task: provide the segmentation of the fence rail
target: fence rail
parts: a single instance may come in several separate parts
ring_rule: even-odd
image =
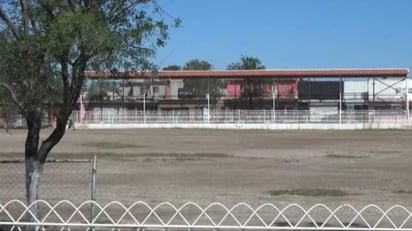
[[[119,124],[136,123],[159,124],[166,123],[173,124],[184,123],[188,124],[195,123],[209,123],[220,124],[235,123],[254,124],[263,123],[286,124],[331,123],[356,124],[383,123],[407,123],[409,117],[405,110],[344,110],[340,112],[336,110],[325,109],[321,110],[242,110],[209,110],[205,109],[187,110],[149,111],[114,109],[103,109],[102,111],[98,110],[81,112],[76,110],[72,115],[73,122],[78,123],[115,123]]]
[[[365,124],[390,124],[407,125],[412,126],[412,120],[405,110],[343,110],[343,111],[327,109],[311,110],[211,110],[203,109],[181,110],[148,110],[144,112],[141,110],[127,110],[123,108],[104,108],[91,111],[73,111],[71,118],[72,122],[79,124],[181,124]],[[15,115],[8,118],[8,122],[2,126],[8,128],[24,128],[26,123],[21,115]],[[45,118],[43,126],[53,126],[53,119]]]
[[[188,202],[180,206],[165,202],[152,206],[147,203],[139,201],[130,205],[126,205],[116,201],[101,205],[93,201],[89,201],[76,205],[69,201],[60,201],[54,204],[39,200],[29,206],[18,200],[13,200],[0,205],[0,228],[6,227],[12,230],[22,230],[23,226],[41,227],[46,230],[68,230],[81,228],[88,230],[92,228],[113,228],[119,229],[131,228],[140,230],[145,229],[228,230],[361,230],[412,230],[412,212],[400,204],[384,209],[376,205],[369,205],[357,209],[353,206],[345,204],[332,209],[324,204],[319,204],[306,208],[298,204],[291,204],[281,207],[268,203],[255,207],[242,202],[232,206],[226,206],[220,203],[214,203],[202,206],[194,202]],[[33,215],[30,209],[34,205],[40,206],[42,213],[38,216]],[[97,212],[91,218],[88,212],[93,206]]]

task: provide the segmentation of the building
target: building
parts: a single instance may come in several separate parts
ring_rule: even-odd
[[[117,73],[105,72],[86,72],[86,77],[92,80],[99,79],[121,80],[125,82],[122,86],[122,101],[104,102],[91,102],[92,107],[122,108],[138,110],[187,110],[208,107],[219,110],[232,109],[275,109],[304,109],[327,108],[360,110],[365,109],[404,109],[410,111],[408,102],[412,98],[410,94],[405,94],[407,88],[412,91],[408,82],[409,69],[322,69],[306,70],[302,69],[292,70],[218,70],[196,71],[159,71],[158,73],[144,72]],[[212,99],[203,98],[179,97],[179,91],[185,88],[183,79],[200,79],[207,80],[219,78],[226,83],[223,96]],[[246,81],[251,80],[269,79],[261,89],[258,97],[246,97],[244,92]],[[188,96],[191,92],[183,92]]]

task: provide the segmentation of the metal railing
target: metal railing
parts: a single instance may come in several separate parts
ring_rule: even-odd
[[[89,230],[96,229],[100,230],[108,228],[119,230],[167,229],[178,230],[360,230],[388,230],[412,230],[412,212],[402,205],[396,205],[385,209],[375,205],[369,205],[359,208],[347,204],[332,208],[322,204],[317,204],[307,208],[297,204],[291,204],[281,207],[268,202],[256,207],[242,202],[232,206],[226,206],[220,203],[213,203],[205,206],[194,202],[188,202],[179,206],[166,202],[154,205],[141,201],[136,202],[130,205],[126,205],[116,201],[101,205],[93,201],[89,201],[76,205],[69,201],[60,201],[54,204],[43,201],[37,201],[29,206],[18,200],[13,200],[0,205],[0,228],[6,228],[10,230],[21,230],[25,227],[35,227],[44,230]],[[29,209],[36,204],[41,208],[39,215],[35,216]],[[92,206],[96,211],[95,216],[89,216],[89,211]]]
[[[78,111],[73,112],[72,116],[74,123],[116,123],[120,124],[135,123],[161,124],[192,123],[213,123],[217,124],[234,123],[263,123],[294,124],[321,123],[365,124],[372,123],[405,123],[409,120],[405,110],[363,110],[359,111],[351,110],[345,110],[340,113],[338,110],[238,110],[209,110],[205,109],[187,110],[149,111],[144,112],[137,110],[104,110],[102,111],[88,111],[81,113]]]

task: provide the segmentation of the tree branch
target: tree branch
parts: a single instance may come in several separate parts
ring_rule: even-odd
[[[137,5],[141,3],[143,3],[147,0],[135,0],[134,2],[130,3],[131,4],[127,6],[122,9],[119,9],[119,12],[116,12],[111,19],[109,15],[109,23],[113,23],[117,21],[119,18],[120,17],[128,11]]]
[[[69,118],[65,116],[63,117],[58,116],[57,119],[56,123],[56,127],[46,140],[43,141],[40,146],[38,153],[38,157],[41,162],[45,162],[46,159],[48,154],[53,147],[61,140],[64,135],[66,130],[66,126],[68,119]]]
[[[76,64],[76,67],[72,69],[76,69],[76,71],[73,71],[72,76],[72,81],[70,87],[70,102],[68,106],[70,107],[74,107],[76,104],[79,97],[82,85],[83,82],[85,77],[84,74],[85,69],[85,65],[81,64]],[[82,56],[78,58],[83,60]]]
[[[26,35],[30,34],[29,33],[29,26],[30,18],[28,6],[27,0],[20,0],[20,2],[22,14],[23,30]]]
[[[18,100],[16,95],[13,90],[8,84],[1,82],[0,81],[0,86],[1,86],[6,89],[9,93],[14,103],[18,106],[19,110],[21,110],[21,112],[24,112],[25,110],[22,103]]]
[[[69,97],[70,93],[69,88],[69,71],[67,63],[65,60],[61,60],[60,62],[61,68],[61,76],[63,84],[63,105],[67,105],[69,101]],[[60,113],[62,113],[61,111]],[[64,112],[63,114],[65,114]]]
[[[0,6],[0,17],[6,24],[9,29],[17,40],[19,38],[17,30],[15,27],[15,26],[9,18],[4,10],[2,6]]]

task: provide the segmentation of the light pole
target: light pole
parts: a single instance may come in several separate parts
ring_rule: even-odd
[[[273,121],[276,122],[276,109],[275,111],[276,107],[275,109],[276,105],[276,89],[273,85],[272,87],[272,109],[273,117]]]
[[[209,125],[210,121],[210,96],[207,92],[206,96],[207,100],[207,122]]]
[[[146,84],[146,80],[144,80],[143,85],[144,89],[143,102],[143,122],[145,125],[146,121],[146,99],[147,89],[148,91]]]
[[[343,101],[342,92],[342,77],[340,77],[339,84],[339,124],[343,123],[342,122],[342,99]]]
[[[83,108],[83,105],[82,96],[81,94],[79,98],[80,102],[80,114],[78,120],[78,122],[82,123]]]
[[[405,79],[405,86],[406,84],[405,89],[406,87],[405,91],[406,97],[405,95],[406,103],[406,117],[408,121],[410,116],[409,114],[410,114],[409,102],[410,104],[409,99],[410,101],[409,96],[409,82],[408,84],[409,78],[409,74]]]
[[[100,122],[103,122],[103,102],[102,87],[102,82],[99,82],[100,92]]]
[[[145,100],[146,96],[146,89],[144,90],[143,103],[143,122],[145,125],[146,121],[146,104]]]

